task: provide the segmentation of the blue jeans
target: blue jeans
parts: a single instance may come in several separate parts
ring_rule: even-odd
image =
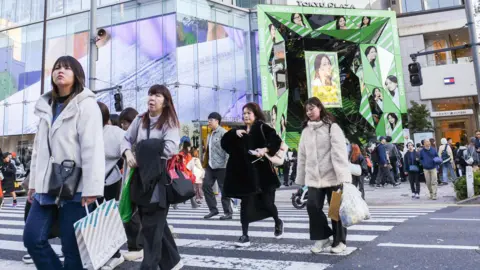
[[[442,164],[442,182],[447,183],[449,179],[448,176],[448,174],[450,174],[452,178],[452,179],[456,177],[456,175],[452,165],[450,162],[445,162],[447,163]]]
[[[37,269],[42,270],[58,270],[62,269],[75,270],[82,270],[83,266],[76,240],[73,224],[77,221],[86,216],[85,208],[81,206],[81,202],[67,201],[59,208],[55,205],[42,205],[35,199],[34,199],[26,221],[23,237],[24,244],[33,260]],[[48,241],[49,234],[57,211],[61,236],[62,251],[65,257],[63,266]]]

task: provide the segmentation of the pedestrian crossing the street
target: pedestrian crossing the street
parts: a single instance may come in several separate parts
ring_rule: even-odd
[[[433,213],[444,207],[440,206],[410,206],[402,207],[370,206],[371,219],[349,227],[347,237],[347,249],[341,254],[332,254],[328,250],[320,254],[313,254],[309,251],[313,244],[309,239],[309,223],[306,209],[299,210],[285,202],[277,204],[279,216],[284,222],[285,229],[283,239],[274,239],[274,222],[272,218],[250,224],[249,231],[251,246],[242,248],[234,247],[234,242],[241,236],[241,228],[239,212],[235,212],[232,220],[219,220],[220,214],[207,221],[202,217],[208,213],[208,209],[205,205],[193,210],[189,203],[178,205],[178,209],[170,209],[168,217],[169,225],[173,226],[173,232],[185,267],[181,269],[248,269],[275,270],[312,269],[319,270],[328,268],[352,253],[359,252],[358,249],[410,219]],[[24,223],[23,219],[25,202],[21,200],[16,208],[10,207],[12,201],[7,199],[4,206],[0,211],[0,268],[5,269],[6,265],[13,269],[25,270],[35,269],[34,265],[27,265],[22,262],[22,256],[26,254],[22,239]],[[140,266],[140,262],[126,262],[115,269],[135,269]],[[51,241],[53,248],[57,251],[61,250],[60,240],[56,239]],[[323,212],[329,213],[326,207]]]

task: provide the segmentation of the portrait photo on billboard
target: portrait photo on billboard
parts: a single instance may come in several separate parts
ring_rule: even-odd
[[[269,65],[273,80],[275,89],[277,93],[277,97],[279,97],[286,91],[287,87],[286,61],[285,42],[282,41],[274,44]]]
[[[305,56],[307,75],[307,82],[309,89],[309,97],[318,97],[327,108],[338,108],[342,107],[342,100],[340,84],[340,78],[337,52],[307,51],[305,51]]]
[[[400,95],[398,87],[398,80],[396,76],[394,75],[390,75],[386,78],[385,83],[385,89],[390,96],[393,102],[397,108],[395,109],[400,109]]]
[[[383,107],[384,109],[383,100],[383,94],[381,88],[375,87],[374,87],[371,92],[370,96],[369,97],[369,102],[372,115],[375,124],[377,125],[379,122],[383,113]]]
[[[395,135],[399,130],[403,132],[401,126],[401,118],[399,114],[395,113],[386,113],[385,118],[385,132],[386,136],[391,136],[392,138],[396,136]]]

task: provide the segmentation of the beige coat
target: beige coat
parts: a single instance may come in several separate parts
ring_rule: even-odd
[[[450,145],[447,149],[447,153],[449,154],[450,158],[450,160],[449,160],[453,167],[454,168],[455,168],[455,164],[454,159],[452,148]],[[446,146],[445,144],[444,144],[439,147],[438,155],[441,159],[442,158],[442,154]]]
[[[321,122],[308,122],[308,125],[302,132],[299,144],[298,156],[297,173],[296,183],[300,185],[305,185],[309,187],[322,188],[336,186],[346,182],[351,183],[352,179],[347,152],[345,137],[340,127],[336,124],[332,124],[331,129],[328,124]]]

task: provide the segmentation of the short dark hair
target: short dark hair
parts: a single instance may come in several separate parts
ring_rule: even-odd
[[[242,111],[243,113],[244,109],[248,109],[248,110],[252,111],[255,117],[255,122],[257,121],[261,121],[266,122],[266,118],[263,112],[258,104],[253,102],[249,102],[242,107]]]
[[[387,135],[386,140],[389,144],[392,140],[392,137],[391,136],[388,136]]]
[[[452,140],[452,138],[447,138],[447,141]]]
[[[109,120],[110,120],[110,113],[108,108],[105,104],[101,102],[97,102],[98,105],[102,114],[102,116],[103,126],[107,125]]]
[[[110,121],[112,125],[117,126],[121,128],[120,124],[119,115],[117,114],[110,114]]]
[[[119,118],[119,122],[126,121],[130,123],[132,123],[135,118],[138,114],[138,113],[134,108],[128,107],[129,108],[125,108],[120,114]]]
[[[51,84],[53,91],[52,90],[53,103],[58,98],[59,94],[57,85],[54,82],[53,72],[61,67],[70,68],[74,75],[74,83],[72,87],[72,92],[69,97],[63,104],[62,110],[68,105],[69,101],[73,99],[77,95],[82,92],[85,86],[85,74],[83,69],[80,63],[73,57],[68,55],[66,56],[62,56],[58,58],[54,64],[52,69]]]

